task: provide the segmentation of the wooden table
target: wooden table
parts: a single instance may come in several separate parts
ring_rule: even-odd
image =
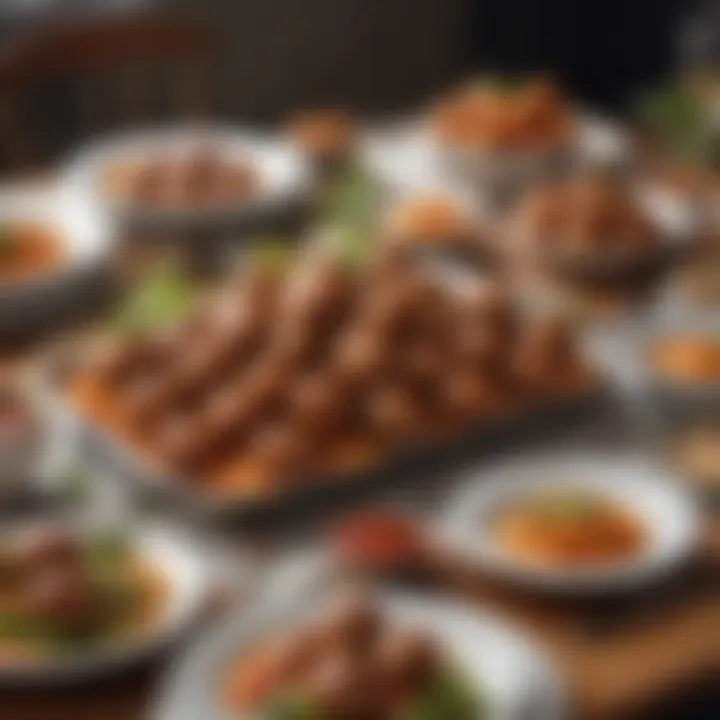
[[[717,587],[708,578],[717,576],[720,553],[720,523],[715,516],[709,520],[704,545],[692,570],[698,588],[674,596],[672,591],[659,588],[635,600],[637,611],[628,611],[617,604],[587,609],[522,595],[500,587],[473,572],[455,566],[451,559],[442,559],[440,567],[447,590],[489,604],[527,630],[554,659],[566,681],[572,701],[572,718],[631,718],[666,698],[702,683],[720,670],[718,634],[720,615]],[[167,670],[169,657],[86,687],[50,690],[0,690],[0,718],[10,720],[138,720],[144,716],[159,678]],[[23,367],[43,350],[40,344],[5,353],[8,363]],[[597,617],[602,627],[591,627]]]

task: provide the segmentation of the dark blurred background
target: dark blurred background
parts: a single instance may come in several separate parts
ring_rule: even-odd
[[[415,105],[451,81],[486,68],[510,71],[547,70],[555,74],[569,90],[589,104],[618,112],[629,106],[638,90],[658,82],[674,72],[691,19],[699,17],[706,42],[720,47],[720,2],[712,0],[376,0],[2,0],[2,35],[6,40],[40,24],[108,13],[171,9],[190,15],[209,28],[214,38],[214,79],[222,110],[236,116],[261,118],[278,116],[300,105],[341,103],[371,112],[394,111]]]

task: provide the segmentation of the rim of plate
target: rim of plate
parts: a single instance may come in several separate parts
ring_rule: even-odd
[[[469,561],[505,580],[546,591],[574,594],[591,594],[618,591],[641,585],[668,573],[688,557],[698,541],[700,522],[699,513],[693,497],[668,470],[644,457],[628,455],[605,456],[597,452],[536,454],[519,461],[504,463],[479,475],[474,482],[465,485],[450,499],[442,520],[440,529],[442,540]],[[500,548],[490,535],[489,520],[505,504],[534,490],[565,488],[586,490],[618,500],[635,511],[648,532],[647,544],[637,557],[611,565],[584,569],[559,569],[538,567],[515,559]]]
[[[88,197],[98,206],[142,220],[162,222],[204,222],[243,215],[302,195],[310,171],[301,154],[284,141],[255,131],[210,124],[191,125],[181,124],[164,128],[151,127],[98,139],[79,149],[67,160],[63,174],[63,184],[71,194]],[[246,161],[248,157],[260,175],[261,191],[241,202],[202,208],[159,208],[145,207],[137,203],[115,200],[103,191],[100,176],[104,169],[119,159],[126,160],[143,155],[150,149],[163,152],[178,152],[197,144],[208,144]]]

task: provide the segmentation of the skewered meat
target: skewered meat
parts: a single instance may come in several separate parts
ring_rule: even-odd
[[[371,426],[384,436],[396,439],[407,439],[417,435],[418,431],[424,424],[426,419],[416,398],[406,389],[390,385],[381,385],[370,393],[367,402],[367,413]]]

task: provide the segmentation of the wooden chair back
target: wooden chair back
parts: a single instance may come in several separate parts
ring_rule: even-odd
[[[113,15],[106,19],[56,25],[38,30],[9,45],[0,56],[0,162],[8,169],[39,167],[74,142],[105,130],[130,125],[148,124],[160,118],[199,118],[208,111],[210,102],[209,63],[210,39],[200,27],[178,18],[142,15]]]

